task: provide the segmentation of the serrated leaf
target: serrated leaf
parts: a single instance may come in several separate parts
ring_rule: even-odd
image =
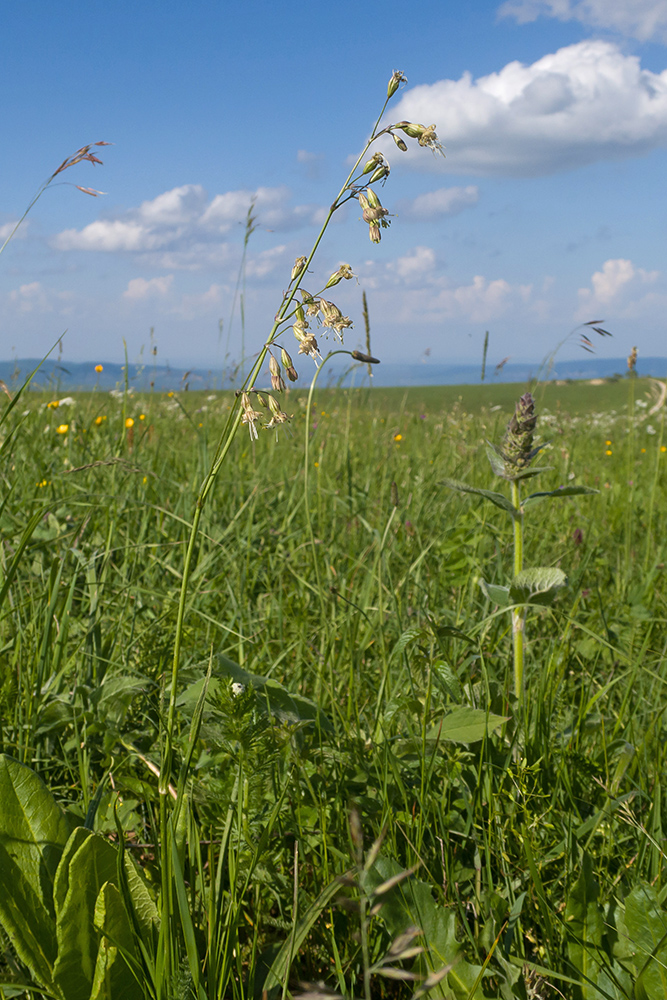
[[[514,579],[509,589],[509,598],[511,603],[518,604],[533,604],[543,606],[548,606],[552,604],[559,589],[566,585],[567,579],[563,571],[555,567],[536,567],[521,571]]]
[[[522,501],[522,507],[525,509],[538,503],[548,499],[555,499],[569,497],[579,495],[590,495],[599,493],[598,490],[582,486],[571,485],[569,486],[563,486],[551,491],[544,491],[531,494]]]
[[[480,587],[487,598],[500,607],[508,606],[511,602],[509,592],[509,588],[505,586],[490,584],[483,580],[479,580]]]
[[[461,708],[450,713],[437,725],[431,728],[426,734],[426,738],[430,740],[446,740],[467,743],[477,742],[494,732],[507,721],[509,717],[502,717],[480,709],[466,708]]]
[[[460,492],[480,496],[491,501],[495,505],[513,517],[517,516],[519,512],[507,497],[499,493],[470,486],[460,481],[452,479],[441,480],[441,484],[450,489]]]

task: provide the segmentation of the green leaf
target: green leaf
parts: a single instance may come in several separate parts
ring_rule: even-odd
[[[341,881],[336,879],[324,888],[317,899],[307,909],[295,930],[282,944],[272,946],[265,951],[260,958],[255,977],[255,996],[260,997],[266,992],[270,998],[277,993],[288,976],[292,961],[323,911],[328,907],[335,896],[341,891]]]
[[[545,606],[551,605],[556,597],[557,591],[567,584],[567,578],[561,569],[553,567],[537,567],[524,570],[516,575],[509,589],[509,595],[511,603],[518,604],[531,604]]]
[[[220,676],[241,683],[245,687],[252,686],[257,695],[258,708],[265,710],[283,720],[294,723],[305,722],[316,722],[322,730],[332,732],[333,728],[330,721],[314,702],[303,696],[289,692],[283,685],[273,679],[250,673],[223,655],[219,654],[214,657],[215,671],[219,676],[210,680],[209,693],[212,696],[220,685]],[[179,708],[188,713],[193,712],[195,708],[205,682],[205,677],[185,689],[179,697],[177,703]],[[208,668],[208,660],[201,667]]]
[[[90,996],[90,1000],[114,1000],[121,997],[125,1000],[142,1000],[145,996],[125,956],[136,961],[136,952],[130,923],[119,891],[112,883],[108,882],[101,887],[95,904],[94,923],[100,937]]]
[[[0,906],[0,921],[20,959],[30,970],[36,980],[48,988],[53,989],[53,969],[57,953],[57,944],[54,926],[53,888],[58,864],[67,839],[67,825],[63,813],[42,781],[30,768],[5,755],[0,755]]]
[[[0,844],[15,863],[35,894],[49,912],[53,914],[53,884],[61,855],[68,838],[67,824],[63,813],[50,792],[36,773],[31,769],[6,755],[0,755]]]
[[[487,598],[500,607],[506,607],[511,603],[509,593],[509,588],[505,586],[490,584],[482,579],[479,582],[480,587]]]
[[[466,743],[477,742],[494,732],[507,721],[509,717],[502,717],[480,709],[462,708],[454,711],[445,716],[442,721],[427,732],[426,738],[430,740],[447,740]]]
[[[477,495],[489,500],[497,506],[514,517],[520,513],[514,506],[509,499],[502,494],[495,492],[474,487],[460,481],[452,479],[444,479],[440,483],[448,488],[459,492]]]
[[[0,845],[0,923],[20,960],[28,969],[36,981],[47,988],[53,989],[53,966],[56,959],[57,947],[52,916],[37,895],[17,863],[9,855],[4,846]]]
[[[635,990],[637,997],[644,996],[650,1000],[663,1000],[667,995],[667,914],[660,906],[657,893],[653,887],[648,885],[640,885],[635,887],[625,901],[624,921],[627,937],[624,943],[624,953],[632,958],[636,979]]]
[[[582,486],[571,485],[569,486],[563,486],[551,491],[538,492],[528,495],[522,502],[522,507],[525,509],[535,504],[547,499],[561,498],[579,495],[590,495],[599,493],[598,490]]]
[[[58,941],[58,956],[54,969],[54,980],[67,1000],[89,1000],[95,974],[100,934],[95,925],[95,913],[98,896],[105,882],[116,882],[117,855],[113,846],[101,837],[86,830],[82,836],[78,829],[72,836],[72,848],[63,855],[63,868],[68,869],[59,874],[59,881],[66,890],[63,902],[56,915],[56,930]],[[59,887],[59,900],[63,890]]]
[[[600,992],[595,988],[602,974],[602,958],[601,951],[604,926],[602,909],[598,903],[599,886],[593,875],[591,858],[588,854],[584,854],[581,873],[568,898],[565,913],[565,926],[568,932],[568,958],[580,976],[582,1000],[599,1000]]]
[[[416,967],[427,974],[455,962],[453,968],[442,982],[426,995],[433,998],[469,998],[473,1000],[481,1000],[484,995],[481,983],[471,992],[481,970],[481,966],[471,965],[461,957],[462,948],[456,937],[456,919],[455,912],[437,904],[427,883],[414,878],[402,881],[382,897],[383,904],[379,913],[391,936],[395,937],[411,926],[419,927],[423,933],[422,942],[428,950],[416,960]],[[399,875],[403,868],[393,859],[379,858],[367,875],[369,886],[373,891],[380,885]]]

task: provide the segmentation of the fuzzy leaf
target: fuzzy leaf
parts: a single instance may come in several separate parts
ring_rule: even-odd
[[[563,486],[551,491],[538,492],[531,494],[522,501],[522,508],[526,508],[547,499],[554,499],[579,495],[590,495],[599,493],[598,490],[582,486],[571,485],[569,486]]]
[[[489,500],[497,506],[514,517],[520,514],[509,499],[502,494],[474,487],[460,481],[452,479],[446,479],[441,481],[441,485],[459,492],[477,495]]]
[[[566,585],[567,579],[563,571],[558,568],[539,567],[524,570],[516,575],[509,589],[510,602],[516,604],[534,604],[544,606],[548,606],[552,604],[559,589]]]

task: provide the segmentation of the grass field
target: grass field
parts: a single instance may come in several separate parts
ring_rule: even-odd
[[[569,578],[553,607],[527,606],[524,700],[513,689],[511,617],[479,585],[506,586],[512,579],[512,526],[503,509],[443,487],[445,477],[502,493],[486,458],[484,440],[500,443],[522,386],[317,390],[306,427],[307,394],[291,391],[282,402],[291,422],[253,443],[245,429],[237,435],[202,516],[187,597],[178,692],[170,691],[175,622],[194,504],[232,400],[226,394],[75,394],[72,402],[26,391],[2,425],[1,736],[2,740],[0,870],[5,984],[2,995],[77,997],[284,997],[291,994],[408,997],[430,987],[433,997],[665,997],[667,934],[665,859],[666,647],[667,441],[650,382],[629,378],[604,385],[548,384],[535,389],[544,474],[525,493],[577,484],[600,491],[525,508],[525,566],[559,567]],[[173,760],[162,788],[168,706],[175,704]],[[120,838],[139,869],[117,850]]]

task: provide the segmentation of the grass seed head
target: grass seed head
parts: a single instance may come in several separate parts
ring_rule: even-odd
[[[634,374],[636,371],[637,358],[638,354],[637,348],[638,347],[634,346],[631,351],[627,359],[628,374]]]

